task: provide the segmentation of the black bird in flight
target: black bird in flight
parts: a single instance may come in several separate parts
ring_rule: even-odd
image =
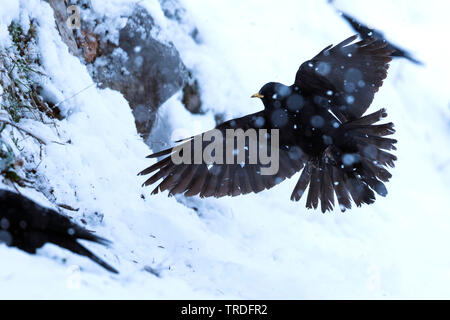
[[[177,164],[171,159],[175,152],[184,152],[178,146],[147,156],[153,158],[166,157],[143,171],[139,175],[153,174],[143,185],[148,186],[163,178],[152,194],[168,190],[170,195],[181,194],[187,196],[213,197],[234,196],[269,189],[302,170],[301,175],[290,199],[298,202],[308,188],[306,207],[316,209],[320,202],[323,213],[334,208],[334,193],[342,211],[351,208],[351,198],[357,206],[374,203],[375,197],[374,192],[386,197],[387,191],[384,183],[392,177],[385,167],[393,167],[396,157],[387,151],[395,149],[396,140],[384,137],[395,133],[393,123],[376,124],[387,115],[385,109],[363,116],[386,77],[392,52],[385,41],[366,39],[356,42],[356,34],[335,46],[328,46],[312,59],[303,63],[297,72],[294,84],[290,86],[272,82],[265,85],[254,97],[261,98],[265,110],[219,124],[216,128],[225,135],[227,129],[279,129],[279,171],[272,175],[262,175],[261,170],[264,166],[261,160],[251,165],[246,154],[245,163],[221,164],[204,162],[191,164],[185,163]],[[190,144],[197,136],[186,140],[180,146]],[[247,150],[250,139],[245,140]],[[273,134],[268,134],[268,144]],[[198,136],[206,136],[209,131]],[[203,150],[208,145],[202,143]]]
[[[353,17],[343,12],[338,12],[351,26],[360,36],[363,39],[367,39],[386,40],[383,33],[375,29],[370,28]],[[392,56],[395,57],[401,57],[405,58],[414,63],[419,65],[423,65],[423,63],[415,58],[408,52],[389,42],[387,42],[387,48],[393,51]]]
[[[110,244],[110,241],[95,235],[91,232],[72,222],[68,218],[63,216],[51,209],[43,207],[31,200],[15,193],[5,190],[0,190],[0,243],[4,242],[7,246],[16,247],[30,254],[35,254],[37,249],[41,248],[47,243],[52,243],[80,255],[87,257],[112,273],[117,273],[119,272],[102,260],[78,242],[77,240],[86,240],[101,244],[106,246]]]

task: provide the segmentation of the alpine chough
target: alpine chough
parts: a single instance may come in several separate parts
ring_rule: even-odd
[[[35,254],[37,249],[41,248],[47,243],[52,243],[79,255],[87,257],[107,270],[113,273],[118,273],[117,271],[78,242],[78,240],[85,240],[105,245],[109,245],[110,241],[95,235],[91,232],[76,224],[52,209],[46,208],[25,197],[7,190],[0,190],[0,243],[6,243],[7,246],[16,247],[30,254]]]
[[[214,129],[226,135],[227,130],[267,129],[267,145],[273,138],[273,130],[278,129],[279,146],[278,150],[279,170],[270,176],[261,174],[264,164],[259,158],[257,163],[251,163],[246,152],[244,162],[209,162],[195,157],[209,146],[204,140],[212,133],[208,131],[187,139],[175,147],[152,154],[148,158],[163,158],[138,175],[153,174],[143,185],[148,186],[162,179],[151,194],[169,190],[169,196],[182,193],[186,196],[214,197],[235,196],[252,192],[257,193],[271,188],[300,171],[301,175],[291,195],[291,200],[298,201],[307,190],[306,207],[316,209],[320,203],[322,212],[333,209],[335,196],[342,212],[351,208],[351,199],[358,206],[375,202],[375,192],[384,197],[388,193],[384,184],[392,177],[386,168],[394,166],[395,156],[387,151],[395,149],[396,140],[385,137],[395,132],[393,123],[377,123],[388,115],[384,109],[364,116],[386,76],[393,51],[387,45],[386,41],[371,38],[358,41],[355,35],[334,46],[328,46],[312,59],[303,63],[297,71],[294,84],[290,86],[272,82],[264,85],[260,91],[251,97],[260,98],[264,105],[264,110],[220,124]],[[193,150],[190,156],[192,161],[179,163],[173,161],[173,155],[183,156],[183,150]],[[249,150],[251,138],[245,138],[245,150]],[[204,141],[196,147],[194,141]]]

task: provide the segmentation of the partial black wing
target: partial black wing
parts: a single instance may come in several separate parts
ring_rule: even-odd
[[[49,242],[78,254],[86,256],[112,273],[117,273],[119,272],[76,241],[80,239],[95,242],[106,246],[110,244],[110,241],[100,237],[74,223],[68,218],[51,209],[43,207],[32,200],[7,190],[0,190],[0,221],[7,221],[7,231],[6,243],[10,246],[16,247],[33,255],[40,248]]]
[[[298,86],[303,95],[311,96],[314,102],[328,108],[343,122],[360,118],[371,104],[375,94],[382,85],[384,80],[387,76],[387,72],[393,51],[387,48],[387,44],[384,40],[366,39],[358,42],[352,43],[358,37],[354,35],[335,46],[330,45],[312,59],[303,63],[297,72],[294,86]]]
[[[378,30],[370,28],[353,17],[343,12],[340,12],[341,15],[351,26],[360,36],[363,39],[368,39],[372,38],[378,40],[386,40],[384,34]],[[403,57],[418,65],[423,65],[423,62],[416,59],[407,51],[393,44],[394,43],[387,42],[388,46],[387,48],[393,51],[392,56],[395,57]]]
[[[140,175],[154,174],[143,185],[148,186],[162,180],[154,190],[152,194],[156,194],[162,191],[169,190],[169,195],[182,194],[189,196],[212,197],[235,196],[252,192],[257,193],[270,188],[290,177],[303,168],[305,157],[298,148],[293,150],[288,147],[281,147],[276,151],[279,155],[279,171],[272,175],[263,175],[261,170],[268,165],[260,162],[259,156],[257,163],[250,164],[247,151],[245,155],[245,162],[238,162],[237,153],[232,163],[224,161],[223,164],[213,163],[208,163],[201,156],[201,163],[195,163],[195,153],[198,157],[199,150],[195,150],[193,141],[196,137],[201,139],[210,132],[206,132],[191,138],[176,147],[165,150],[149,156],[148,158],[166,157],[140,173]],[[228,129],[241,129],[245,132],[250,129],[258,130],[263,129],[266,122],[263,111],[228,121],[215,128],[222,133],[224,138],[223,145],[223,155],[226,155],[226,138]],[[188,146],[192,147],[190,163],[184,163],[176,164],[171,157]],[[249,136],[245,141],[245,150],[251,150],[250,142],[256,142]],[[268,129],[267,149],[270,147],[272,137]],[[202,154],[208,144],[204,142],[200,145]]]

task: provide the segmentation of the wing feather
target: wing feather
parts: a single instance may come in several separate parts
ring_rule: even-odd
[[[194,151],[191,155],[191,164],[175,164],[172,160],[172,154],[178,150],[183,150],[182,145],[189,146],[197,136],[182,141],[179,146],[161,151],[149,156],[148,158],[163,157],[161,160],[142,171],[140,175],[154,174],[143,185],[148,186],[162,179],[161,183],[153,190],[153,194],[168,190],[170,195],[181,194],[188,196],[212,197],[235,196],[252,192],[257,193],[273,187],[284,180],[291,177],[297,172],[301,170],[304,164],[304,159],[290,159],[288,151],[279,149],[279,171],[272,175],[261,175],[262,169],[267,166],[260,163],[250,165],[248,154],[244,164],[211,164],[203,163],[194,165]],[[241,129],[245,131],[249,129],[262,129],[256,124],[258,117],[264,117],[264,111],[240,118],[231,120],[215,127],[222,132],[224,148],[226,145],[226,129]],[[249,139],[246,139],[244,147],[248,150]],[[203,142],[203,152],[207,144]],[[224,149],[224,156],[227,151]]]
[[[384,40],[366,39],[358,42],[352,43],[358,37],[355,35],[343,41],[334,47],[328,46],[312,59],[303,63],[297,72],[294,85],[305,95],[324,97],[329,103],[328,107],[342,122],[360,118],[368,108],[372,102],[375,94],[387,76],[388,64],[392,59],[393,50],[388,48],[387,44]]]

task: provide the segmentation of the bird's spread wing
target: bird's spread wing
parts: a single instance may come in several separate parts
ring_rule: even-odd
[[[352,43],[358,36],[354,35],[335,46],[330,45],[312,59],[303,63],[297,72],[294,85],[298,87],[302,93],[312,96],[314,102],[330,109],[343,122],[361,117],[371,104],[376,93],[387,76],[387,72],[393,51],[387,48],[387,44],[384,40],[366,39],[358,42]]]
[[[201,157],[201,163],[195,162],[195,155],[198,156],[199,150],[195,148],[194,140],[199,137],[201,141],[212,131],[208,131],[192,138],[173,148],[165,150],[149,156],[149,158],[166,157],[140,173],[140,175],[153,175],[144,183],[144,187],[162,180],[152,193],[168,190],[170,195],[181,194],[188,196],[212,197],[235,196],[252,192],[256,193],[272,187],[290,177],[303,168],[306,155],[298,153],[301,150],[292,150],[287,147],[281,147],[273,151],[273,155],[279,153],[279,169],[275,174],[269,175],[261,174],[262,169],[270,166],[260,161],[259,156],[257,163],[251,163],[248,156],[249,152],[245,152],[245,162],[238,162],[238,154],[234,154],[233,162],[225,161],[221,164],[207,162]],[[258,129],[264,129],[265,120],[263,111],[228,121],[215,128],[222,133],[223,153],[225,159],[227,138],[227,131],[241,129],[245,132],[250,129],[254,129],[259,133]],[[177,153],[180,157],[191,146],[190,163],[182,163],[176,164],[173,160],[173,155]],[[249,150],[251,146],[250,141],[255,139],[249,136],[245,141],[245,150]],[[271,131],[268,131],[266,148],[271,149]],[[205,150],[211,142],[203,141],[201,145],[201,153]],[[257,140],[261,141],[258,136]]]

